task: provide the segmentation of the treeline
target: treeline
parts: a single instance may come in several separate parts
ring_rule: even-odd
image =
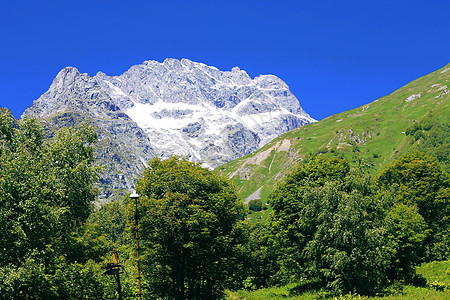
[[[8,110],[0,110],[0,299],[114,299],[118,297],[116,281],[112,276],[103,276],[100,267],[113,262],[111,251],[117,249],[122,270],[120,275],[123,299],[138,299],[135,218],[139,223],[139,252],[143,299],[220,299],[226,289],[253,289],[296,282],[299,290],[323,290],[328,296],[350,292],[366,295],[385,292],[393,284],[424,284],[424,279],[415,273],[415,266],[425,261],[446,260],[450,258],[449,211],[449,178],[436,159],[421,152],[406,155],[373,178],[362,169],[352,167],[346,160],[320,155],[307,159],[278,185],[270,197],[271,215],[267,224],[252,225],[247,221],[248,208],[243,205],[231,183],[227,179],[184,159],[152,160],[136,185],[139,200],[127,198],[95,208],[97,175],[101,170],[93,163],[95,132],[85,124],[76,130],[63,129],[50,139],[45,139],[43,128],[34,120],[16,121]]]

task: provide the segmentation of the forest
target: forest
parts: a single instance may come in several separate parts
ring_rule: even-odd
[[[429,282],[416,269],[424,263],[447,262],[450,258],[450,179],[446,169],[448,152],[439,148],[438,158],[429,153],[415,151],[402,156],[374,176],[364,163],[354,164],[331,153],[317,153],[307,157],[271,191],[269,198],[270,215],[267,222],[254,223],[249,218],[249,206],[243,204],[233,184],[229,179],[186,159],[175,157],[165,160],[154,158],[138,178],[136,188],[139,198],[124,197],[111,203],[99,203],[97,182],[103,167],[95,164],[94,153],[96,137],[95,129],[85,124],[75,129],[62,128],[49,138],[39,121],[31,119],[16,120],[7,109],[0,109],[0,299],[161,299],[239,299],[239,291],[257,291],[272,287],[288,287],[290,295],[301,297],[303,293],[313,291],[316,298],[382,297],[397,293],[407,286],[419,286],[437,290],[444,298],[450,290],[449,282]],[[407,133],[418,138],[422,131],[418,124]],[[256,211],[267,205],[253,202],[251,209]],[[105,267],[114,263],[116,270],[105,273]]]

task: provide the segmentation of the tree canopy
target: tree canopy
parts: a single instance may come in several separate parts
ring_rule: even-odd
[[[424,261],[427,242],[429,247],[444,258],[448,257],[445,243],[448,239],[448,218],[447,177],[435,160],[421,153],[415,153],[404,157],[382,171],[375,180],[357,168],[350,168],[348,162],[334,157],[317,156],[302,164],[282,182],[273,192],[270,199],[273,210],[271,218],[271,226],[280,250],[278,276],[281,281],[288,282],[292,280],[308,280],[315,284],[336,292],[354,292],[362,294],[371,294],[396,281],[405,282],[414,282],[421,279],[415,274],[415,266]]]
[[[274,209],[271,221],[272,226],[278,237],[282,253],[280,272],[280,276],[286,280],[308,278],[317,284],[326,286],[330,290],[346,292],[356,292],[370,295],[385,279],[385,271],[389,262],[388,252],[382,247],[386,241],[382,226],[383,206],[374,195],[374,191],[367,176],[352,173],[347,161],[336,158],[329,158],[320,156],[300,165],[274,192],[270,200]]]
[[[392,194],[395,198],[395,200],[409,206],[417,207],[419,213],[432,231],[427,242],[429,248],[428,259],[444,259],[449,257],[450,251],[450,183],[448,174],[441,167],[436,159],[421,152],[414,153],[405,155],[386,168],[378,175],[377,180],[381,188]]]
[[[97,194],[94,184],[97,177],[97,170],[93,163],[93,144],[97,138],[93,129],[85,125],[78,129],[61,129],[51,140],[46,140],[43,129],[36,120],[30,119],[16,121],[9,110],[0,108],[0,283],[0,294],[4,297],[12,299],[32,298],[37,299],[50,299],[59,297],[53,276],[57,265],[64,260],[73,261],[77,259],[69,256],[73,247],[71,236],[88,217]]]
[[[245,214],[244,206],[239,200],[234,188],[227,180],[196,164],[183,159],[173,157],[163,161],[157,158],[151,161],[137,185],[137,192],[141,195],[138,211],[143,258],[142,262],[144,275],[149,288],[148,292],[160,297],[167,297],[173,299],[213,299],[221,296],[227,278],[230,272],[234,248],[237,243],[239,225]],[[135,205],[132,201],[129,205],[129,211],[134,212]]]

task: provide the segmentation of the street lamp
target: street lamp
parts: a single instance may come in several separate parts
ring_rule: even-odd
[[[136,248],[137,262],[138,280],[139,296],[139,300],[141,300],[141,279],[140,272],[139,253],[139,246],[138,227],[138,219],[137,208],[139,196],[136,192],[137,191],[133,191],[133,192],[130,196],[130,198],[135,200],[135,222],[136,242]]]

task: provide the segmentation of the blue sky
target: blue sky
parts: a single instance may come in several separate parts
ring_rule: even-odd
[[[313,118],[320,119],[364,104],[386,95],[416,78],[423,76],[450,63],[450,0],[425,1],[297,0],[288,1],[278,0],[176,1],[126,0],[28,1],[17,0],[0,2],[0,106],[8,107],[17,118],[43,93],[47,91],[53,79],[63,67],[72,66],[93,76],[99,71],[112,75],[119,75],[133,65],[148,60],[162,61],[166,58],[184,58],[214,66],[225,71],[237,65],[252,77],[262,74],[274,74],[286,82],[299,100],[302,106]]]

